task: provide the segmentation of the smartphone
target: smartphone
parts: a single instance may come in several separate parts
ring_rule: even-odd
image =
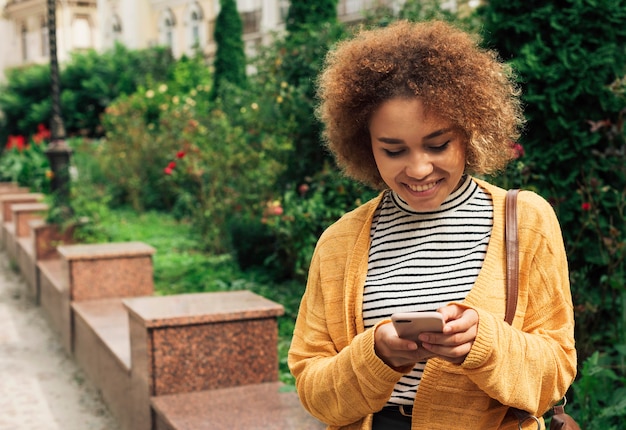
[[[419,344],[418,335],[423,332],[443,332],[444,320],[442,315],[438,312],[433,311],[431,312],[417,312],[395,313],[390,317],[399,337],[405,339],[414,341]]]

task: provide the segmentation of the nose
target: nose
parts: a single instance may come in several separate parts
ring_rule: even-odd
[[[433,172],[434,168],[433,163],[428,154],[422,153],[415,153],[410,157],[408,159],[408,163],[405,168],[405,172],[407,176],[416,179],[423,179]]]

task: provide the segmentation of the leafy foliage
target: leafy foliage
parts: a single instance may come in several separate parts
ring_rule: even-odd
[[[68,135],[97,136],[103,134],[99,119],[107,106],[119,95],[132,93],[141,85],[145,85],[153,80],[161,81],[167,79],[173,60],[168,51],[162,48],[152,48],[144,50],[130,50],[118,44],[114,48],[103,53],[98,53],[92,50],[75,53],[60,72],[61,100],[62,115]],[[25,134],[36,128],[38,124],[49,124],[51,116],[50,85],[50,71],[48,65],[37,65],[6,71],[7,81],[0,89],[0,109],[4,115],[4,122],[0,128],[0,139],[4,140],[9,135]]]
[[[22,135],[10,135],[1,157],[0,158],[0,181],[6,181],[16,183],[33,191],[44,193],[49,192],[51,179],[50,165],[47,157],[45,151],[50,136],[50,132],[42,123],[37,126],[38,131],[27,138]]]
[[[40,144],[32,143],[22,149],[15,147],[5,150],[0,159],[0,181],[15,182],[22,186],[27,187],[34,192],[49,192],[50,181],[47,173],[50,171],[49,162],[45,154],[45,144]]]
[[[36,65],[27,67],[5,70],[6,82],[0,86],[0,109],[3,114],[2,122],[0,129],[0,141],[5,142],[9,135],[26,135],[36,129],[38,124],[47,124],[50,117],[50,75],[49,66]]]
[[[234,237],[233,243],[238,244],[245,242],[245,246],[237,246],[239,260],[247,266],[259,265],[265,268],[280,280],[293,279],[305,283],[311,257],[317,241],[322,232],[346,212],[355,208],[373,197],[378,193],[346,178],[335,169],[327,167],[311,178],[307,178],[294,190],[289,188],[280,199],[267,202],[260,221],[243,223],[240,227],[236,223],[237,219],[233,220],[237,229],[233,229]],[[259,238],[247,236],[248,231],[257,232]],[[250,246],[255,246],[252,253]]]
[[[286,28],[288,32],[292,34],[297,33],[306,28],[313,28],[328,23],[336,22],[337,18],[337,0],[327,0],[307,1],[291,0],[286,21]]]
[[[612,297],[612,288],[603,278],[606,271],[606,261],[598,261],[603,246],[601,237],[587,228],[587,214],[583,209],[583,194],[576,193],[582,187],[588,188],[591,179],[602,185],[609,184],[620,194],[626,186],[625,179],[617,167],[624,160],[618,156],[622,143],[611,142],[606,135],[590,132],[588,121],[608,120],[617,124],[620,110],[626,106],[625,99],[617,97],[610,89],[610,84],[626,70],[626,27],[622,25],[626,20],[626,1],[604,2],[590,0],[571,2],[530,2],[518,0],[492,0],[482,11],[485,21],[484,32],[490,44],[511,61],[521,78],[528,122],[527,130],[521,142],[526,150],[526,187],[535,189],[554,204],[563,228],[572,275],[572,288],[576,303],[580,305],[577,315],[577,336],[579,350],[583,359],[599,346],[613,342],[611,315],[618,314],[617,302],[609,303],[591,298],[588,293],[596,289],[601,296]],[[615,205],[607,200],[612,192],[603,196],[607,211],[596,214],[605,220],[600,223],[614,224],[624,236],[624,220],[606,218]],[[608,338],[597,339],[599,332]]]
[[[287,169],[280,181],[284,186],[293,186],[307,176],[312,175],[321,170],[326,162],[332,162],[332,158],[321,142],[321,125],[315,115],[316,100],[315,95],[315,79],[321,69],[323,60],[329,48],[348,33],[343,25],[328,23],[316,27],[304,25],[298,32],[285,37],[279,37],[269,46],[260,50],[260,54],[252,63],[258,71],[256,77],[260,85],[267,87],[269,81],[281,84],[281,105],[278,113],[290,127],[284,130],[294,146],[293,154],[287,165]],[[289,97],[282,96],[287,90]]]
[[[572,410],[572,415],[577,417],[577,421],[581,423],[581,427],[590,430],[617,430],[623,428],[624,419],[626,419],[626,372],[624,368],[626,364],[626,348],[622,346],[617,348],[610,354],[600,354],[597,350],[583,364],[578,380],[573,387],[576,401]],[[607,387],[617,387],[616,390],[607,389]]]

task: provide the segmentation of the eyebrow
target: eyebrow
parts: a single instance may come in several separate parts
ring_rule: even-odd
[[[424,141],[430,140],[450,132],[454,130],[451,126],[443,129],[437,130],[431,133],[424,137]],[[393,144],[400,144],[405,142],[401,139],[385,137],[381,137],[376,139],[382,143]]]

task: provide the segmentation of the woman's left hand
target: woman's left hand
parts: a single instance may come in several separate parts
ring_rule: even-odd
[[[423,348],[434,353],[438,357],[453,363],[459,364],[463,362],[470,351],[476,337],[478,328],[478,314],[475,310],[459,306],[454,304],[443,307],[437,310],[444,316],[445,325],[442,333],[426,333],[420,334],[419,338],[422,342]]]

